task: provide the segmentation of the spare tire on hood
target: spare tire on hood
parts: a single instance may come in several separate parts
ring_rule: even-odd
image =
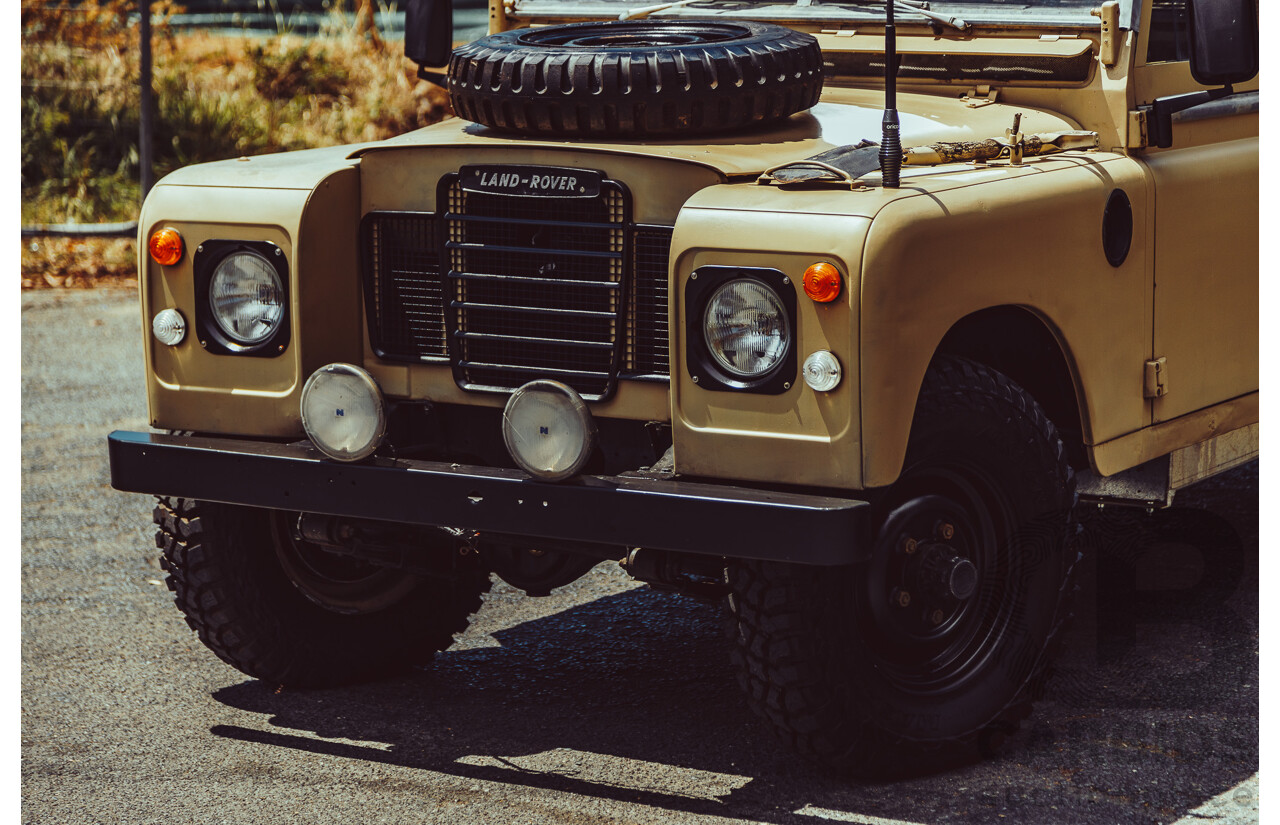
[[[566,137],[684,137],[776,121],[815,105],[823,84],[822,56],[815,37],[780,26],[739,20],[634,20],[583,23],[511,30],[485,37],[454,50],[447,70],[454,111],[467,120],[523,135]]]

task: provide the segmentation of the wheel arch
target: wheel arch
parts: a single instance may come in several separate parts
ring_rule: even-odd
[[[879,443],[873,459],[864,463],[864,478],[868,487],[891,484],[901,471],[906,452],[909,429],[929,362],[941,355],[964,357],[999,371],[1024,388],[1036,401],[1061,434],[1070,464],[1077,470],[1088,466],[1088,421],[1084,390],[1068,346],[1052,321],[1033,308],[1019,305],[999,305],[974,311],[956,320],[933,346],[931,357],[912,378],[915,391],[910,397],[910,408],[898,411],[908,425],[894,444]]]

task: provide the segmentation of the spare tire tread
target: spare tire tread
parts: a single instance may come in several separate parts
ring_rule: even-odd
[[[716,132],[775,121],[815,105],[823,83],[821,50],[812,36],[775,25],[733,21],[747,35],[730,41],[680,45],[588,48],[521,42],[522,29],[496,34],[456,49],[449,64],[449,87],[458,116],[489,127],[534,136],[581,137],[675,137]],[[652,21],[665,28],[680,24],[693,32],[707,21]],[[613,24],[589,23],[539,29],[540,35],[552,29],[605,28]],[[632,28],[651,21],[629,21]]]

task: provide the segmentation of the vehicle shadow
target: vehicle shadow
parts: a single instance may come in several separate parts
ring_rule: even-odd
[[[251,680],[223,688],[213,698],[228,706],[268,717],[265,730],[218,724],[211,733],[235,740],[658,808],[780,824],[859,815],[914,822],[1088,822],[1165,822],[1239,783],[1257,770],[1257,539],[1232,525],[1256,523],[1256,494],[1226,487],[1223,496],[1153,514],[1123,513],[1090,520],[1078,620],[1044,702],[1000,755],[941,774],[886,784],[859,783],[826,774],[781,749],[746,708],[729,665],[718,607],[641,588],[614,594],[492,634],[492,646],[446,651],[429,669],[396,681],[347,689],[275,692],[274,686]],[[1201,506],[1227,503],[1236,511],[1226,517]]]

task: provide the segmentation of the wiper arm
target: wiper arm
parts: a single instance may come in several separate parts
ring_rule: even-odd
[[[918,14],[942,25],[949,26],[963,32],[971,29],[971,24],[958,17],[945,15],[929,10],[928,3],[920,0],[892,0],[895,8],[907,13]],[[878,8],[883,5],[883,0],[840,0],[839,5],[874,6]],[[813,0],[798,0],[797,5],[813,5]]]
[[[688,5],[695,2],[699,2],[702,0],[677,0],[674,2],[669,2],[633,9],[623,13],[616,19],[621,20],[641,19],[657,12]]]
[[[942,25],[949,26],[963,32],[971,29],[971,24],[958,17],[944,15],[930,10],[926,0],[892,0],[894,6],[904,12],[920,15]],[[675,0],[629,10],[619,15],[618,20],[642,19],[656,13],[689,5],[704,0]],[[836,5],[881,6],[884,0],[840,0]],[[796,5],[809,7],[821,4],[819,0],[797,0]]]
[[[940,24],[952,27],[963,32],[971,28],[971,24],[958,17],[944,15],[924,8],[920,8],[903,0],[894,0],[895,7],[901,10],[921,15]]]

